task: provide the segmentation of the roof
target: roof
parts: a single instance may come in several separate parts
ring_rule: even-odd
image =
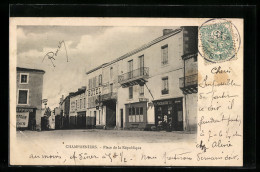
[[[168,38],[182,31],[182,28],[178,29],[176,29],[171,32],[170,33],[157,38],[152,41],[151,41],[146,44],[145,44],[142,46],[127,53],[112,61],[101,65],[85,73],[88,74],[89,74],[103,67],[105,67],[116,62],[124,59],[139,52],[148,48],[155,44]]]
[[[78,91],[74,92],[70,95],[70,97],[74,97],[83,93],[85,93],[86,89],[87,88],[79,88]]]
[[[34,72],[38,72],[45,73],[45,71],[44,70],[36,69],[27,68],[17,67],[17,71],[23,71]]]
[[[88,74],[89,74],[101,68],[108,63],[105,63],[101,65],[85,73]]]

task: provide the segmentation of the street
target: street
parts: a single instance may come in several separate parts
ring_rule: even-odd
[[[138,143],[166,143],[189,142],[196,142],[196,135],[193,131],[193,133],[182,131],[174,131],[170,132],[162,131],[143,131],[121,130],[114,130],[92,129],[75,129],[73,130],[61,130],[39,131],[41,132],[27,130],[23,131],[17,131],[16,137],[18,141],[33,140],[37,141],[39,140],[59,141],[61,140],[66,141],[77,140],[86,141],[90,140],[91,141],[109,141],[111,140],[123,142]]]

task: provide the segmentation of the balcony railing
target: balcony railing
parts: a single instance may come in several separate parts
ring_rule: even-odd
[[[115,92],[109,92],[111,93],[103,94],[101,97],[101,101],[105,101],[115,99],[117,99],[117,93]]]
[[[197,92],[198,82],[198,74],[194,74],[192,75],[186,76],[179,79],[179,85],[180,89],[182,89],[184,93],[195,93]]]
[[[138,69],[137,69],[123,74],[118,76],[118,81],[121,85],[126,86],[127,86],[128,82],[131,85],[138,84],[139,81],[144,82],[145,79],[149,77],[149,68],[147,67],[143,67]]]

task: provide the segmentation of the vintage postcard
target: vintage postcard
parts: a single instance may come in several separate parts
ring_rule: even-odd
[[[51,18],[18,18],[12,17],[10,21],[10,148],[10,165],[119,166],[243,166],[243,19],[227,18],[223,19],[207,18]]]

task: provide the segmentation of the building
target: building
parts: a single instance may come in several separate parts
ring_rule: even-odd
[[[55,107],[54,109],[55,123],[55,129],[61,129],[62,127],[62,120],[61,111],[61,107],[59,106],[60,107]],[[59,104],[60,106],[60,103]]]
[[[17,103],[16,101],[17,106],[16,111],[17,112],[16,117],[17,122],[16,127],[20,129],[41,130],[41,126],[42,106],[42,100],[43,82],[43,78],[45,71],[37,69],[33,69],[17,67],[17,79],[16,86],[17,84],[16,91],[16,97]]]
[[[70,95],[66,96],[64,100],[62,95],[61,108],[62,124],[62,129],[68,129],[69,127],[69,121],[70,105]]]
[[[184,62],[184,76],[179,79],[179,86],[182,91],[183,91],[184,98],[184,106],[186,119],[185,124],[186,130],[192,131],[196,131],[197,114],[196,115],[197,109],[197,105],[198,77],[198,64],[197,60],[198,46],[198,28],[196,27],[183,27],[183,35],[184,39],[183,53],[182,58]]]
[[[83,87],[78,89],[78,91],[69,94],[70,100],[70,104],[69,123],[69,128],[75,128],[79,129],[86,128],[90,126],[92,126],[91,123],[92,119],[86,117],[86,96],[85,91],[86,93],[86,88],[85,86]]]
[[[119,86],[118,79],[118,63],[106,63],[94,69],[87,72],[87,78],[88,84],[87,97],[88,103],[87,107],[88,111],[87,115],[96,119],[95,124],[96,128],[114,128],[116,125],[116,121],[117,99],[117,90],[120,85]]]
[[[153,126],[160,130],[172,130],[176,131],[189,130],[196,130],[197,104],[197,49],[198,45],[197,41],[198,27],[191,27],[185,26],[175,30],[168,29],[164,29],[162,36],[108,63],[102,65],[86,73],[90,92],[88,92],[88,101],[93,103],[88,108],[92,109],[95,117],[99,112],[102,121],[98,124],[115,126],[118,128],[131,129],[150,130]],[[101,82],[97,81],[97,78],[101,78]]]
[[[106,120],[103,116],[103,114],[105,110],[102,106],[101,99],[101,97],[103,89],[102,68],[103,65],[100,66],[88,72],[87,73],[87,89],[86,93],[87,99],[87,116],[89,119],[93,119],[93,123],[92,125],[97,127],[98,128],[105,126]]]

